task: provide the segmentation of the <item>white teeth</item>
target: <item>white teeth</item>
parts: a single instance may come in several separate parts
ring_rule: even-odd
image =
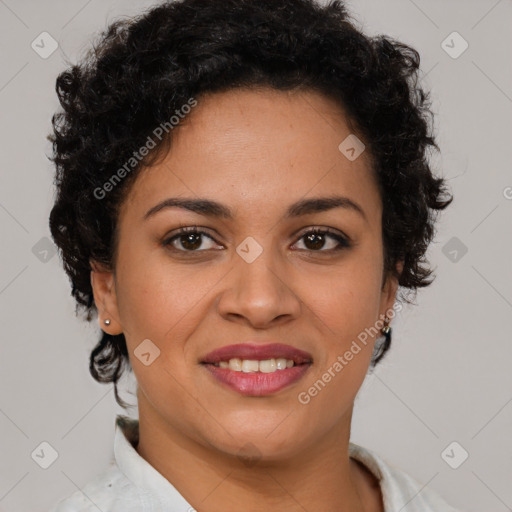
[[[220,361],[216,366],[223,368],[246,373],[258,372],[265,373],[272,373],[278,370],[283,370],[294,366],[293,360],[288,360],[284,358],[271,359],[259,361],[257,360],[250,360],[235,358],[233,358],[228,361]]]
[[[264,360],[259,362],[259,371],[263,373],[273,373],[277,368],[275,359],[272,359],[268,360]]]
[[[259,362],[255,360],[243,360],[242,363],[242,372],[247,373],[253,372],[257,372],[259,369]]]
[[[237,358],[232,358],[234,359],[230,359],[228,364],[230,370],[238,371],[242,371],[242,360],[241,360]]]
[[[283,358],[280,358],[276,359],[276,366],[278,370],[286,369],[287,365],[287,360]],[[293,360],[292,362],[291,360],[292,365],[289,366],[293,366]]]

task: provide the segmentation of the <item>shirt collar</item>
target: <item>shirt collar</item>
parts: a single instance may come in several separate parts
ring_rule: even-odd
[[[116,462],[121,472],[142,492],[150,494],[152,499],[155,499],[163,505],[174,506],[173,510],[192,510],[191,506],[170,482],[141,456],[136,451],[139,439],[139,424],[138,420],[122,415],[118,415],[116,419],[116,427],[114,443],[114,453]]]

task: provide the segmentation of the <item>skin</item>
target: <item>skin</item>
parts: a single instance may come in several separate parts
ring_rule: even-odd
[[[200,97],[198,104],[174,132],[170,152],[155,165],[140,172],[119,213],[119,241],[115,273],[92,262],[91,278],[101,327],[111,334],[124,333],[137,383],[140,435],[137,451],[178,489],[194,508],[208,512],[274,509],[298,510],[383,511],[382,498],[377,480],[364,466],[349,457],[350,426],[355,397],[367,373],[375,340],[371,337],[359,353],[305,406],[298,401],[298,394],[309,389],[365,329],[375,325],[394,304],[398,282],[389,276],[383,285],[382,205],[368,152],[350,162],[337,147],[352,132],[340,105],[315,91],[283,92],[263,88],[256,90],[239,89]],[[267,397],[245,397],[219,383],[199,364],[200,358],[218,347],[248,341],[288,343],[313,355],[313,364],[301,381]],[[212,198],[234,210],[234,220],[209,217],[175,207],[164,209],[145,220],[145,212],[168,197]],[[351,209],[339,208],[284,220],[285,207],[299,199],[330,196],[335,193],[351,198],[363,208],[365,217]],[[194,255],[175,239],[174,250],[162,244],[182,226],[196,225],[214,238],[199,237]],[[352,246],[329,252],[338,243],[327,235],[324,243],[308,244],[304,236],[311,227],[329,228],[350,238]],[[235,249],[250,235],[264,250],[251,264],[240,257]],[[147,338],[160,349],[160,355],[146,367],[133,352]],[[108,327],[102,323],[106,317],[112,321]]]

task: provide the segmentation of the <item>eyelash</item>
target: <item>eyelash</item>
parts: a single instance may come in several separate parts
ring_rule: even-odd
[[[304,232],[299,236],[298,241],[311,234],[320,235],[327,235],[338,242],[338,246],[334,248],[326,250],[322,250],[300,249],[312,253],[329,253],[338,252],[344,249],[349,249],[351,245],[348,238],[333,231],[328,228],[316,228],[316,227]],[[189,253],[199,253],[207,251],[205,250],[189,250],[177,249],[171,244],[182,236],[188,234],[204,235],[212,240],[216,243],[218,243],[214,238],[205,231],[198,229],[198,226],[190,226],[188,227],[181,227],[176,234],[165,239],[162,244],[165,247],[176,252]]]

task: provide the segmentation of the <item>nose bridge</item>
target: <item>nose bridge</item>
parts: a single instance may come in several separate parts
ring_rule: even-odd
[[[267,301],[273,299],[277,300],[282,294],[282,289],[284,286],[285,276],[278,273],[283,274],[282,268],[278,263],[278,256],[271,244],[271,237],[266,238],[265,248],[254,239],[249,237],[237,247],[237,253],[239,260],[235,264],[238,276],[237,283],[239,295],[243,293],[249,298],[252,296],[254,300],[259,300],[264,299]],[[257,297],[262,294],[260,299]]]
[[[283,281],[285,280],[284,276],[279,276],[279,270],[278,257],[269,241],[265,248],[261,248],[255,247],[255,243],[247,240],[236,249],[240,260],[235,264],[240,270],[240,276],[247,286],[243,288],[251,287],[262,288],[275,287],[275,292],[279,292],[281,287],[284,286]]]
[[[275,319],[284,315],[292,316],[297,315],[300,309],[300,303],[294,293],[291,284],[287,282],[286,271],[285,267],[280,264],[279,256],[271,245],[271,237],[267,237],[265,247],[249,236],[237,248],[233,260],[233,269],[229,285],[229,289],[225,290],[219,304],[220,313],[224,315],[234,314],[238,317],[242,316],[255,325],[263,326]]]

